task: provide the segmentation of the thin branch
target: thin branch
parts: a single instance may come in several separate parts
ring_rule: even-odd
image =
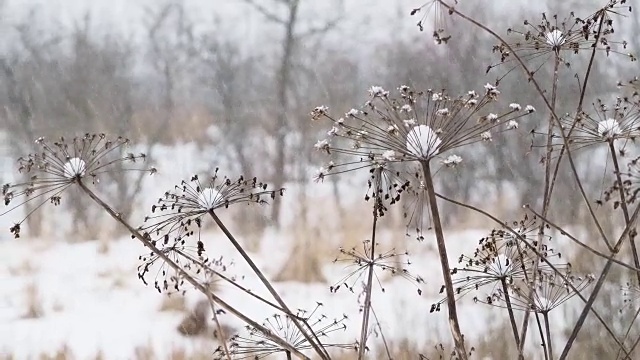
[[[526,209],[546,223],[557,230],[564,236],[568,237],[569,239],[576,243],[584,249],[601,258],[612,261],[617,264],[635,272],[639,272],[640,269],[616,259],[613,256],[607,255],[591,247],[573,236],[551,220],[543,216],[531,208],[527,206]]]
[[[215,303],[211,296],[211,291],[207,291],[207,296],[209,300],[213,316],[214,321],[216,325],[218,333],[218,338],[222,344],[223,349],[227,360],[232,360],[227,344],[226,334],[225,334],[218,317],[217,312],[215,308]]]
[[[279,17],[275,14],[267,9],[266,7],[254,0],[243,0],[243,1],[251,6],[256,10],[263,16],[268,20],[279,24],[285,24],[286,20]]]

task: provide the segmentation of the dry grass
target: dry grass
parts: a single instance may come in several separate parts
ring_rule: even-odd
[[[285,262],[283,266],[275,277],[273,281],[295,281],[305,283],[325,283],[326,279],[322,272],[322,265],[326,263],[326,259],[321,255],[324,253],[322,244],[320,232],[318,228],[310,230],[299,228],[294,230],[294,244],[293,248],[290,252],[290,256]]]
[[[23,318],[27,319],[31,319],[40,318],[44,313],[42,302],[37,285],[35,283],[31,283],[25,288],[26,304],[27,306],[25,314],[24,313]]]
[[[136,273],[136,269],[129,269],[129,270],[118,268],[112,268],[107,270],[101,271],[96,274],[98,278],[105,279],[109,282],[109,286],[113,289],[123,289],[127,287],[127,279],[131,278],[132,274]]]
[[[184,297],[179,294],[168,294],[164,296],[160,306],[159,311],[164,312],[174,311],[175,312],[186,312],[187,310],[186,303]]]
[[[97,249],[98,254],[103,255],[109,254],[110,248],[109,240],[105,238],[101,238],[99,241],[98,239],[99,243]]]
[[[38,272],[38,268],[32,264],[29,259],[24,259],[21,263],[15,266],[9,266],[8,269],[9,275],[13,277],[23,276],[27,276],[32,275]]]

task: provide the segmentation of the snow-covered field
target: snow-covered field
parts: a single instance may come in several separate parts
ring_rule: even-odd
[[[218,346],[216,342],[203,337],[189,338],[181,335],[175,330],[185,313],[178,311],[159,311],[164,298],[150,286],[146,288],[137,277],[138,256],[145,251],[135,240],[124,238],[107,244],[97,241],[70,244],[58,241],[30,240],[0,242],[0,332],[0,358],[11,356],[18,359],[35,358],[41,354],[53,354],[64,346],[78,359],[95,358],[99,353],[107,359],[125,359],[134,357],[137,348],[150,347],[157,358],[168,358],[173,351],[195,352],[212,351]],[[428,279],[422,296],[417,295],[415,286],[400,278],[388,279],[384,281],[385,293],[378,291],[374,296],[374,306],[388,341],[398,342],[404,339],[435,345],[443,338],[447,338],[443,313],[429,314],[429,309],[439,290],[439,267],[434,254],[418,251],[412,258],[411,271]],[[344,314],[350,315],[347,331],[333,333],[332,342],[354,342],[359,327],[358,296],[345,291],[330,293],[329,284],[276,283],[277,288],[292,308],[313,309],[317,301],[324,303],[321,312],[330,318],[339,318]],[[230,265],[227,273],[238,278],[240,283],[258,293],[267,295],[225,238],[220,233],[206,233],[207,247],[211,256],[223,256]],[[253,255],[268,276],[273,276],[288,257],[290,239],[285,234],[266,233],[262,241],[262,251]],[[223,284],[220,296],[255,319],[264,319],[274,312]],[[490,311],[484,315],[463,306],[465,328],[472,329],[485,327]],[[480,233],[471,231],[452,235],[451,242],[456,247],[473,246]],[[323,270],[329,282],[338,280],[349,271],[343,265],[327,263]],[[223,315],[220,321],[241,331],[243,324],[229,315]],[[187,307],[191,306],[201,298],[194,289],[186,293]],[[29,304],[34,301],[42,308],[38,317],[29,316]],[[381,345],[380,339],[372,338],[373,345]],[[452,249],[452,254],[459,254],[459,249]],[[424,243],[415,247],[427,248]]]

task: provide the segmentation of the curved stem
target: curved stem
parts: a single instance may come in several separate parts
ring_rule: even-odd
[[[545,176],[544,181],[543,204],[542,212],[546,215],[549,211],[551,198],[554,183],[551,180],[551,162],[553,147],[552,148],[554,123],[553,120],[553,115],[550,115],[548,126],[545,163]],[[554,68],[552,84],[551,108],[554,113],[555,107],[557,97],[558,73],[560,62],[560,58],[557,50],[554,57]],[[529,309],[524,314],[522,329],[521,340],[519,347],[520,359],[523,360],[523,351],[526,340],[530,314]],[[540,251],[544,245],[544,239],[545,223],[540,225],[538,236],[538,250]],[[534,276],[530,292],[534,291],[536,279],[538,278]],[[536,273],[540,262],[535,261],[533,273]]]
[[[439,257],[442,270],[442,274],[445,285],[447,300],[448,316],[450,329],[453,337],[457,353],[464,360],[468,358],[464,343],[464,339],[460,328],[455,299],[455,295],[444,236],[437,201],[430,165],[428,161],[421,161],[421,165],[423,172],[431,212],[433,220],[433,225],[435,233]]]
[[[250,257],[213,210],[209,210],[209,214],[218,226],[223,232],[253,271],[258,277],[279,305],[283,308],[294,324],[317,353],[323,359],[329,359],[330,357],[318,339],[309,325],[305,321],[303,322],[310,331],[314,338],[311,337],[307,331],[301,324],[274,288]]]
[[[546,218],[534,210],[527,206],[527,210],[555,229],[563,235],[567,237],[574,242],[584,249],[601,258],[612,261],[616,264],[635,272],[640,271],[640,268],[635,268],[635,267],[624,262],[616,259],[613,256],[607,255],[597,250],[592,248],[567,232],[562,228],[554,222],[547,218]]]
[[[227,344],[227,340],[226,335],[219,320],[215,306],[215,302],[211,297],[209,291],[207,295],[210,303],[214,321],[218,332],[218,339],[221,343],[224,351],[225,356],[227,360],[232,360]]]
[[[588,315],[604,283],[606,278],[614,263],[612,259],[609,259],[605,265],[592,292],[569,337],[561,355],[560,360],[566,359],[570,350]],[[617,241],[613,250],[612,258],[618,254],[625,238],[627,237],[631,237],[631,234],[635,232],[635,227],[632,226],[636,221],[640,212],[640,206],[637,206],[633,214],[627,223],[623,232],[618,241]]]
[[[583,106],[588,82],[593,66],[597,47],[593,47],[583,83],[581,88],[580,97],[577,108],[576,114],[581,114]],[[551,183],[551,189],[553,190],[558,173],[562,158],[563,158],[565,149],[563,145],[560,150],[554,171]],[[601,15],[599,22],[598,29],[594,37],[594,41],[596,44],[599,40],[602,33],[605,17]],[[570,137],[574,129],[578,122],[576,118],[573,123],[567,134],[567,137]]]
[[[310,360],[308,357],[299,351],[292,345],[274,334],[263,326],[254,321],[235,308],[225,302],[220,298],[213,294],[202,284],[197,281],[187,272],[153,244],[149,238],[144,236],[124,220],[120,215],[88,188],[82,181],[78,179],[77,184],[90,198],[100,206],[115,220],[126,228],[129,232],[169,266],[181,275],[192,285],[202,293],[208,296],[224,309],[258,330],[275,343],[290,351],[301,359]]]
[[[269,301],[258,295],[229,278],[223,274],[216,270],[211,268],[210,266],[179,249],[173,250],[178,254],[182,256],[187,259],[193,263],[198,265],[227,282],[241,291],[265,304],[281,312],[286,313],[284,309],[278,305],[274,304],[273,302]],[[301,320],[303,320],[294,314],[293,316]]]
[[[629,213],[622,181],[618,158],[616,152],[613,140],[609,140],[609,147],[615,172],[617,184],[618,184],[620,200],[620,206],[622,210],[625,222],[625,225],[629,225]],[[632,253],[634,264],[636,268],[640,268],[640,261],[638,255],[637,249],[634,236],[629,236],[629,244]],[[640,286],[640,272],[636,271],[636,277]]]
[[[371,311],[380,332],[381,337],[387,357],[388,360],[393,360],[390,351],[386,338],[378,317],[373,307],[371,307]]]

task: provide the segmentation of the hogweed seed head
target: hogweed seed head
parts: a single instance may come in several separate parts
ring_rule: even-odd
[[[424,92],[416,92],[405,86],[400,87],[398,97],[393,97],[382,88],[374,86],[369,91],[373,98],[365,104],[362,110],[350,110],[344,118],[336,119],[324,111],[313,110],[317,120],[323,118],[331,122],[330,139],[322,139],[316,142],[315,149],[334,157],[334,165],[325,176],[330,174],[333,170],[338,173],[376,165],[383,161],[394,163],[429,161],[438,156],[445,156],[448,151],[478,142],[491,140],[494,133],[515,129],[512,122],[533,112],[533,107],[527,106],[523,112],[520,105],[513,103],[505,110],[499,112],[496,101],[500,95],[500,91],[493,84],[485,84],[483,96],[473,91],[461,96],[453,97],[443,91],[439,92],[431,90]],[[354,160],[339,163],[338,157]]]
[[[312,350],[312,346],[294,323],[291,317],[275,314],[264,320],[262,326],[271,333],[265,335],[260,329],[249,326],[245,328],[247,335],[240,334],[232,337],[229,341],[229,350],[235,359],[262,359],[274,355],[284,356],[288,353],[287,349],[276,343],[267,335],[276,335],[294,347],[298,351]],[[341,348],[346,349],[353,348],[355,344],[342,344],[329,341],[334,332],[346,330],[347,315],[332,320],[325,315],[318,313],[323,304],[318,302],[312,311],[298,310],[295,315],[298,320],[303,320],[310,326],[312,331],[322,342],[324,348]],[[214,352],[215,359],[227,359],[223,349],[219,348]]]
[[[570,266],[558,260],[562,257],[546,244],[552,239],[548,236],[541,236],[536,232],[540,225],[537,218],[527,216],[522,220],[511,224],[511,228],[517,235],[506,229],[495,229],[487,236],[481,239],[473,255],[461,255],[458,260],[458,265],[452,269],[453,284],[456,295],[458,299],[472,292],[479,293],[473,297],[474,301],[495,306],[505,306],[503,285],[513,286],[532,278],[537,274],[553,274],[553,269],[545,262],[550,261],[556,269],[567,270]],[[545,261],[528,247],[525,240],[529,245],[539,247]],[[446,298],[432,305],[431,311],[438,311],[442,304],[446,302]],[[545,244],[539,245],[541,238]]]
[[[595,49],[607,54],[616,53],[628,57],[631,61],[635,61],[636,57],[626,51],[627,41],[614,39],[613,21],[609,18],[607,8],[611,9],[610,4],[586,18],[577,18],[572,11],[565,19],[559,19],[558,14],[550,17],[543,13],[540,22],[536,24],[525,19],[523,26],[507,29],[506,43],[497,44],[491,50],[501,58],[498,63],[488,66],[487,72],[501,65],[506,65],[510,67],[501,78],[510,73],[515,67],[519,66],[513,53],[517,54],[520,59],[530,64],[530,69],[535,69],[530,76],[534,76],[537,71],[547,63],[555,64],[555,59],[570,68],[569,54],[577,54],[583,51],[589,52]]]
[[[624,147],[629,142],[633,142],[640,134],[640,96],[636,94],[629,96],[620,96],[613,103],[609,105],[598,99],[594,105],[594,112],[591,114],[583,112],[573,116],[567,115],[560,118],[563,129],[568,136],[569,143],[576,148],[581,148],[599,144],[616,143]],[[556,143],[560,146],[560,136],[556,135]]]
[[[244,203],[249,204],[254,203],[263,204],[283,193],[284,189],[270,190],[266,183],[259,182],[256,178],[246,179],[241,176],[234,180],[226,177],[221,177],[216,169],[213,175],[204,181],[200,180],[199,176],[195,175],[188,181],[182,181],[180,185],[176,185],[172,191],[167,191],[151,209],[152,214],[145,218],[146,225],[140,228],[152,235],[169,234],[188,225],[194,224],[199,226],[204,215],[235,204]]]
[[[28,176],[28,180],[21,183],[2,185],[2,194],[5,206],[11,206],[16,199],[23,199],[4,212],[0,213],[0,216],[8,213],[31,201],[41,200],[34,208],[39,208],[48,202],[57,205],[61,204],[61,194],[69,187],[81,181],[85,185],[98,184],[102,174],[125,171],[145,171],[151,174],[156,172],[155,168],[142,168],[136,164],[146,159],[146,154],[135,154],[125,152],[130,140],[120,137],[111,138],[104,134],[87,134],[70,139],[61,138],[57,141],[48,141],[43,137],[38,138],[35,143],[39,151],[18,159],[19,172]],[[23,219],[10,229],[15,237],[20,237],[20,224],[26,219]]]
[[[330,290],[333,294],[341,289],[346,289],[354,294],[354,286],[360,282],[367,272],[370,267],[373,267],[376,282],[381,285],[382,283],[380,276],[384,273],[394,276],[399,276],[407,280],[415,285],[420,296],[423,292],[421,287],[424,283],[424,279],[420,276],[411,274],[407,267],[411,264],[408,252],[399,253],[394,250],[371,255],[371,242],[368,240],[363,242],[363,249],[360,250],[354,247],[350,249],[340,248],[340,255],[332,262],[337,263],[346,263],[350,272],[345,276],[330,286]],[[384,287],[381,287],[382,292],[385,292]]]

